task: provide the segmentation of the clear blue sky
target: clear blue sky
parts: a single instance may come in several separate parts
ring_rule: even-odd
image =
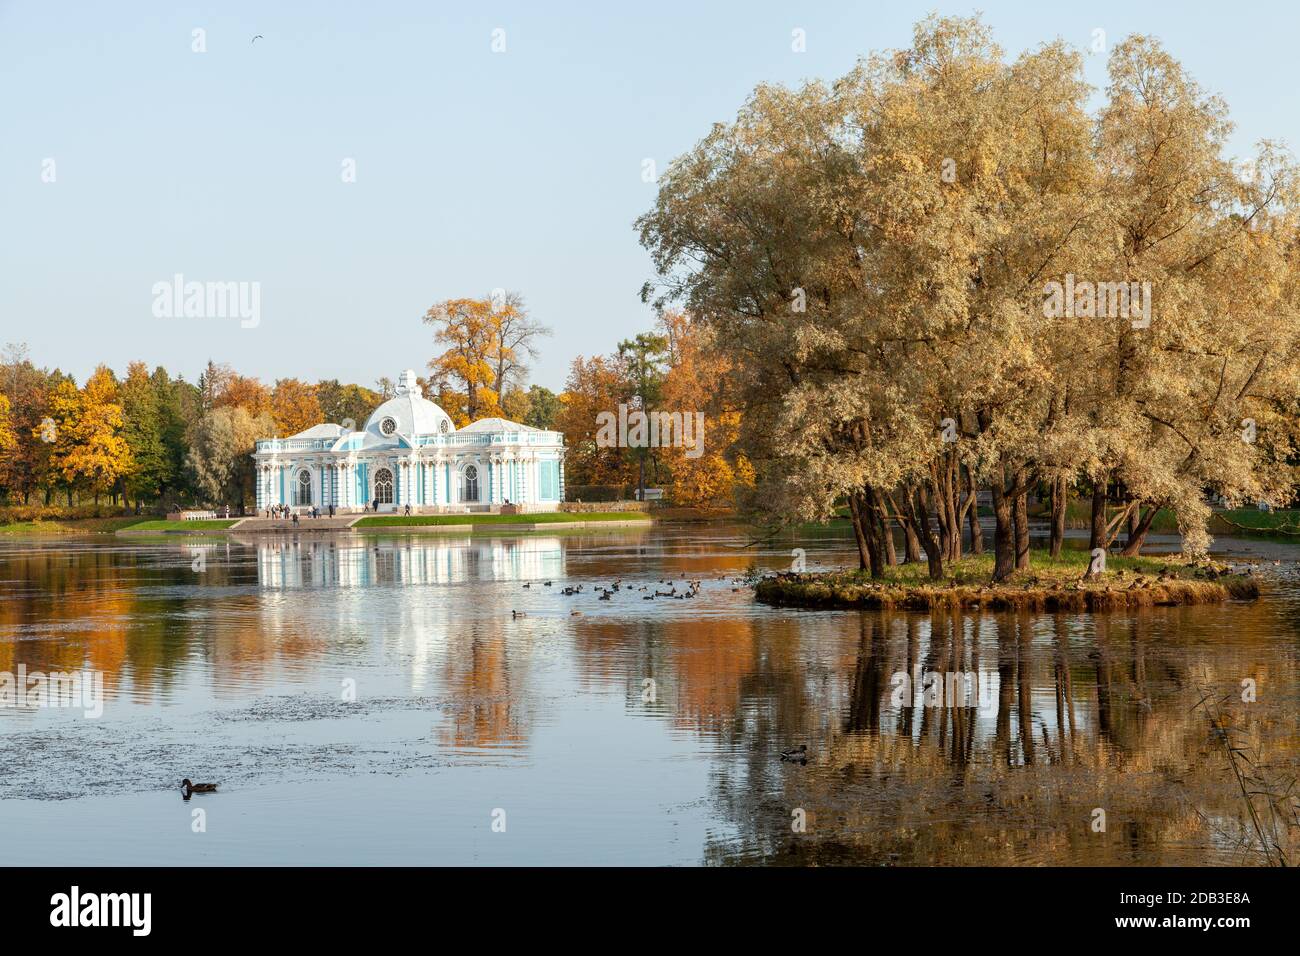
[[[967,4],[730,2],[584,3],[70,3],[0,0],[0,341],[26,341],[34,361],[84,376],[100,361],[120,371],[135,357],[194,378],[209,357],[260,377],[338,378],[367,384],[411,366],[423,370],[434,349],[420,315],[434,301],[507,287],[522,292],[535,316],[554,329],[532,379],[558,390],[573,355],[604,353],[654,320],[637,293],[652,271],[631,224],[652,202],[654,186],[641,180],[643,158],[665,164],[735,112],[755,84],[839,76],[864,52],[908,45],[912,23],[930,11],[966,15],[978,8]],[[1235,153],[1266,137],[1300,145],[1300,92],[1294,48],[1300,17],[1296,3],[1129,3],[985,2],[978,7],[1011,54],[1058,36],[1086,49],[1099,26],[1111,43],[1132,32],[1155,33],[1207,88],[1226,97],[1238,126]],[[152,313],[152,286],[178,272],[193,280],[261,282],[261,323],[246,330],[233,319],[158,319]],[[1104,56],[1091,56],[1087,75],[1096,86],[1104,83]],[[341,163],[350,156],[358,164],[355,184],[341,182]],[[192,29],[205,28],[207,53],[191,53]],[[807,52],[791,52],[794,28],[806,30]],[[492,30],[505,30],[506,52],[491,52]],[[55,183],[40,181],[45,159],[55,160]]]

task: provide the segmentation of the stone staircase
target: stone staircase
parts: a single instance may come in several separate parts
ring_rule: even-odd
[[[291,519],[271,519],[260,517],[251,517],[243,519],[230,526],[229,531],[271,532],[278,531],[297,533],[312,531],[324,532],[346,530],[366,515],[360,514],[339,515],[333,518],[325,517],[315,518],[300,516],[296,527]]]

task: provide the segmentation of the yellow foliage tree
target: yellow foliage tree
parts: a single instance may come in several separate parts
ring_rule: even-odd
[[[111,370],[102,365],[97,367],[81,391],[79,405],[75,416],[66,421],[58,438],[61,449],[57,464],[63,477],[71,485],[84,485],[97,496],[109,491],[119,478],[131,471],[132,457],[123,432],[124,422],[122,408],[118,400],[118,386]]]
[[[435,328],[434,342],[448,345],[447,349],[431,361],[428,366],[437,378],[449,378],[462,385],[465,398],[464,415],[467,421],[500,415],[499,396],[493,386],[495,379],[494,362],[497,356],[496,333],[499,324],[490,299],[461,298],[444,301],[431,307],[424,316],[424,321]]]
[[[270,408],[278,433],[282,437],[296,434],[322,422],[324,417],[315,386],[294,378],[277,379],[270,401]]]

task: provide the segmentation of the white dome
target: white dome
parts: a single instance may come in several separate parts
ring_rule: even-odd
[[[408,436],[450,434],[455,428],[449,416],[435,403],[422,396],[413,370],[406,370],[401,377],[395,397],[381,404],[372,414],[366,424],[365,431],[387,439],[398,434]]]

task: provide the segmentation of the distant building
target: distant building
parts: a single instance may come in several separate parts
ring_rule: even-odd
[[[563,499],[563,435],[498,418],[483,419],[457,430],[444,410],[421,394],[414,370],[404,371],[395,396],[377,408],[361,431],[349,431],[337,424],[321,424],[288,438],[258,440],[255,452],[258,509],[287,504],[297,509],[334,507],[342,513],[357,511],[377,500],[380,512],[404,511],[409,504],[413,513],[495,511],[507,503],[535,511],[554,511]]]

